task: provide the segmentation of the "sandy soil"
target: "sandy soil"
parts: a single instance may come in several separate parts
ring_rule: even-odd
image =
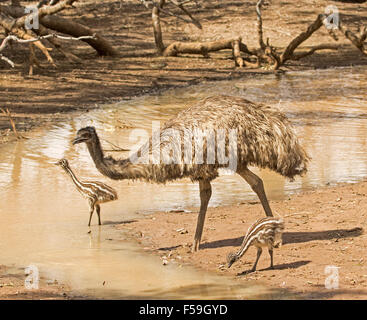
[[[227,253],[238,249],[249,226],[264,215],[261,204],[252,202],[208,209],[200,252],[191,253],[191,246],[195,230],[198,208],[187,208],[192,212],[158,212],[143,219],[117,227],[123,229],[128,228],[132,238],[139,242],[144,250],[160,256],[169,263],[180,264],[189,264],[206,271],[231,276],[239,282],[244,282],[256,280],[276,291],[280,290],[299,299],[367,299],[367,260],[365,247],[367,236],[365,229],[367,218],[367,180],[356,184],[346,184],[309,191],[282,201],[271,201],[270,205],[275,212],[284,217],[286,224],[282,247],[274,251],[275,270],[269,270],[270,259],[266,249],[263,253],[256,272],[249,273],[256,256],[256,249],[252,247],[242,258],[229,269],[225,266]],[[325,289],[325,280],[331,274],[325,274],[325,266],[334,266],[339,268],[339,289]]]
[[[210,59],[205,59],[200,56],[186,56],[165,58],[156,56],[151,24],[151,13],[139,1],[97,0],[86,0],[76,3],[76,9],[65,10],[60,14],[89,26],[110,40],[120,53],[119,58],[97,57],[93,49],[81,42],[70,41],[63,44],[83,61],[79,64],[71,64],[57,51],[51,51],[58,68],[52,68],[38,52],[39,59],[42,63],[42,69],[36,67],[33,76],[28,76],[28,46],[15,43],[12,48],[8,48],[3,53],[15,60],[16,66],[13,70],[0,59],[0,106],[12,111],[18,130],[30,130],[33,126],[42,124],[46,121],[62,119],[64,114],[77,111],[85,112],[101,103],[108,103],[172,87],[192,85],[201,82],[246,77],[250,78],[255,73],[265,73],[270,72],[265,70],[234,68],[230,50],[210,54]],[[258,46],[254,31],[256,18],[254,1],[233,0],[229,1],[209,0],[203,2],[202,7],[194,10],[195,16],[202,22],[203,31],[174,17],[164,17],[162,24],[164,39],[166,45],[175,40],[186,41],[205,41],[242,36],[244,42],[251,47]],[[270,1],[263,9],[264,36],[270,38],[272,44],[283,49],[295,35],[306,29],[307,25],[313,21],[318,13],[324,12],[327,5],[336,5],[342,15],[343,22],[354,30],[361,24],[367,23],[367,4],[353,4],[321,0],[310,1],[306,0],[295,3],[291,1]],[[323,68],[344,65],[352,65],[367,64],[367,59],[341,36],[339,52],[324,51],[298,62],[290,62],[284,69]],[[305,43],[303,50],[309,46],[332,41],[324,27]],[[8,119],[0,114],[0,141],[5,142],[13,140]],[[275,29],[272,21],[276,21]]]
[[[55,300],[67,300],[75,297],[70,295],[70,288],[52,280],[41,278],[39,282],[39,289],[26,289],[25,284],[26,276],[23,269],[20,269],[13,266],[11,268],[0,264],[0,300],[26,300],[30,299]]]

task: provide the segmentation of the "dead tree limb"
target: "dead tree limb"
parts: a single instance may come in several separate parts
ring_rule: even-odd
[[[227,49],[233,49],[234,42],[238,42],[238,51],[244,48],[244,46],[240,46],[239,42],[241,42],[241,38],[237,38],[233,39],[225,40],[220,40],[208,42],[174,42],[167,47],[164,51],[163,56],[176,56],[179,54],[200,54],[207,58],[209,52],[213,52],[222,50]]]
[[[327,17],[323,14],[319,14],[315,20],[308,27],[305,31],[294,37],[280,55],[278,54],[275,48],[269,44],[269,38],[264,44],[263,37],[261,7],[263,3],[263,0],[259,0],[256,5],[258,38],[260,49],[256,52],[259,59],[267,61],[271,68],[275,70],[286,63],[289,60],[298,60],[310,55],[320,50],[338,50],[338,46],[327,44],[315,46],[306,52],[299,53],[295,53],[295,50],[318,30],[322,27],[325,22]],[[333,31],[328,29],[329,34],[336,40],[338,39]]]
[[[261,7],[263,3],[263,0],[259,0],[256,5],[257,23],[258,39],[261,50],[265,51],[266,46],[263,40],[263,31],[262,22]]]
[[[48,29],[61,33],[69,35],[75,38],[80,37],[88,37],[95,35],[95,38],[91,39],[87,38],[80,40],[85,42],[98,52],[98,54],[102,56],[117,56],[118,52],[114,48],[107,40],[97,33],[88,27],[74,21],[69,20],[55,15],[50,16],[46,15],[39,19],[40,25]],[[17,21],[24,16],[24,7],[8,7],[0,6],[0,13],[1,11],[14,18],[18,19]],[[59,6],[61,2],[54,6],[54,7]],[[41,9],[48,7],[42,7]]]
[[[10,123],[12,127],[12,129],[15,135],[18,140],[22,139],[26,139],[27,138],[23,136],[18,133],[16,128],[15,123],[13,119],[9,110],[8,109],[4,110],[3,108],[0,108],[0,111],[7,117],[8,117]]]
[[[68,7],[71,7],[72,4],[78,0],[64,0],[52,6],[45,6],[38,9],[37,14],[39,20],[43,17],[48,15],[52,15],[63,10]],[[32,13],[28,15],[24,15],[16,20],[16,22],[15,26],[18,27],[23,27],[28,19],[35,13]]]
[[[13,62],[8,58],[2,55],[1,53],[5,48],[9,41],[14,41],[20,43],[29,43],[30,45],[30,53],[29,64],[30,62],[29,71],[29,75],[33,75],[33,64],[36,63],[39,67],[39,64],[35,56],[33,45],[32,43],[36,43],[44,39],[51,39],[56,38],[64,40],[72,40],[76,41],[88,39],[95,37],[93,36],[87,36],[75,38],[73,37],[67,37],[54,34],[50,34],[48,35],[40,36],[38,37],[25,39],[21,39],[16,36],[12,35],[8,35],[2,42],[0,45],[0,55],[1,59],[5,61],[11,65],[13,68],[14,66],[14,62]]]
[[[82,61],[81,59],[74,55],[74,54],[63,49],[61,43],[55,38],[47,38],[47,41],[52,45],[60,52],[64,55],[67,60],[73,63],[81,63]],[[39,28],[36,32],[38,36],[45,36],[52,33],[51,32],[51,31],[42,25],[39,25]]]
[[[175,0],[171,0],[169,1],[181,10],[187,15],[190,17],[191,21],[197,28],[202,29],[202,25],[201,25],[200,21],[193,17],[192,15],[184,5],[183,3],[179,3]]]
[[[306,31],[302,32],[291,41],[283,52],[280,56],[280,64],[284,64],[287,60],[290,60],[294,58],[294,51],[305,41],[312,36],[313,33],[320,29],[323,24],[324,18],[325,20],[325,15],[323,14],[319,14],[314,22],[310,24]]]
[[[235,62],[235,65],[242,68],[244,66],[244,62],[241,56],[240,46],[241,38],[238,38],[232,42],[232,50],[233,58]]]
[[[159,2],[153,2],[152,13],[152,19],[153,31],[155,43],[157,50],[158,55],[163,55],[166,48],[164,44],[163,39],[160,18],[160,12],[176,17],[188,23],[192,23],[201,30],[202,28],[200,22],[194,18],[188,10],[180,3],[173,0],[169,1],[174,4],[180,8],[185,14],[189,16],[191,20],[188,20],[167,10],[163,8],[166,3],[166,0],[159,0]],[[144,3],[145,6],[149,7],[145,1]]]
[[[163,41],[161,26],[159,13],[165,3],[165,0],[160,0],[159,4],[154,4],[152,11],[152,16],[153,30],[155,42],[157,50],[158,55],[162,55],[165,49],[165,47]]]
[[[13,35],[8,35],[2,42],[0,46],[0,51],[2,51],[10,40],[15,41],[21,43],[30,43],[39,41],[44,39],[55,38],[66,40],[75,40],[75,41],[94,38],[94,36],[85,36],[74,38],[76,37],[68,37],[62,36],[55,34],[49,34],[47,35],[41,36],[29,39],[20,39],[17,37]]]
[[[7,15],[3,14],[0,10],[0,26],[2,26],[9,34],[10,32],[14,34],[19,38],[26,40],[34,39],[36,37],[32,31],[30,30],[27,32],[21,28],[15,27],[15,20],[10,18]],[[49,50],[43,45],[41,41],[38,40],[33,43],[41,50],[41,51],[46,57],[48,61],[51,65],[55,66],[55,64],[52,58],[49,53]]]
[[[299,60],[311,55],[317,51],[322,50],[338,50],[339,46],[340,45],[325,44],[323,45],[319,45],[312,48],[308,51],[300,53],[294,53],[292,56],[291,60]]]
[[[359,31],[359,35],[358,36],[346,27],[340,23],[339,24],[338,28],[351,43],[359,50],[365,55],[367,55],[367,47],[365,47],[365,43],[367,36],[367,27],[361,27]]]
[[[114,47],[103,37],[96,33],[88,27],[73,21],[68,20],[54,15],[52,16],[46,16],[40,19],[41,24],[47,28],[61,33],[69,35],[76,38],[81,37],[89,37],[94,36],[94,38],[86,38],[82,40],[82,41],[87,43],[97,51],[98,55],[103,56],[117,56],[118,53]]]

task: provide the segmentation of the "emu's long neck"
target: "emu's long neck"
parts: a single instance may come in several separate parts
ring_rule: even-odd
[[[129,179],[142,179],[146,178],[147,174],[147,167],[141,164],[134,164],[128,159],[121,159],[117,160],[110,157],[105,157],[99,139],[96,135],[94,141],[87,143],[88,150],[95,164],[97,169],[104,175],[112,179],[118,180]]]
[[[69,166],[67,167],[63,167],[63,168],[70,176],[75,185],[78,189],[82,189],[82,184],[77,178]]]

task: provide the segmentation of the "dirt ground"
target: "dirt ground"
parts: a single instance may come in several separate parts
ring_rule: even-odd
[[[70,295],[70,288],[55,281],[45,279],[41,278],[39,282],[39,289],[26,289],[25,284],[26,276],[23,269],[1,265],[0,266],[0,300],[41,300],[68,300],[72,298]]]
[[[144,235],[138,239],[155,252],[184,263],[190,263],[210,271],[233,275],[239,281],[257,279],[275,288],[283,287],[301,298],[367,298],[367,272],[365,264],[364,233],[357,228],[363,227],[365,221],[367,182],[357,184],[326,188],[294,196],[289,200],[271,202],[272,208],[283,215],[289,214],[283,247],[275,253],[276,269],[260,271],[249,275],[235,276],[249,268],[254,256],[253,250],[230,269],[219,267],[225,260],[227,253],[240,245],[242,237],[250,223],[263,214],[259,205],[245,204],[229,207],[213,208],[209,210],[201,252],[188,254],[197,213],[159,213],[131,225],[133,234]],[[235,69],[230,50],[211,54],[209,59],[198,56],[156,57],[151,24],[151,13],[138,1],[103,0],[81,0],[76,5],[76,9],[65,10],[61,15],[87,25],[108,39],[121,54],[117,58],[97,57],[93,49],[81,42],[64,42],[65,47],[82,59],[81,64],[71,64],[55,51],[51,52],[57,64],[56,68],[50,67],[38,51],[37,55],[42,64],[42,68],[35,67],[34,76],[28,76],[28,47],[17,43],[2,53],[17,63],[14,70],[0,60],[0,107],[9,108],[14,118],[18,130],[26,131],[50,121],[59,121],[90,110],[103,103],[111,103],[145,94],[152,94],[172,87],[185,86],[211,81],[241,78],[250,80],[254,74],[272,72],[261,69]],[[173,41],[206,41],[240,36],[249,47],[257,46],[254,26],[256,22],[255,1],[233,0],[229,1],[207,0],[195,12],[195,17],[201,21],[204,30],[199,30],[173,17],[164,17],[162,24],[164,40],[166,45]],[[272,44],[283,49],[295,35],[305,30],[318,14],[324,12],[327,5],[337,5],[344,23],[355,31],[359,25],[367,23],[367,4],[357,4],[318,0],[302,0],[298,1],[269,1],[263,10],[265,40],[268,36]],[[339,37],[340,51],[322,51],[298,62],[289,62],[282,70],[298,70],[367,64],[367,59],[343,37]],[[41,299],[68,298],[67,289],[60,285],[44,283],[39,292],[26,292],[24,288],[24,274],[18,270],[15,274],[8,267],[0,266],[0,299],[26,298]],[[340,289],[331,291],[324,289],[324,269],[328,264],[340,267]],[[15,138],[7,118],[0,113],[0,143],[12,142]],[[333,42],[326,31],[322,28],[306,42],[302,50],[313,45]],[[259,264],[260,270],[268,265],[268,258],[265,253]],[[175,230],[185,228],[189,233],[181,234]]]
[[[298,299],[367,299],[367,264],[366,247],[367,235],[365,231],[367,218],[367,180],[356,184],[344,184],[333,187],[326,187],[291,196],[288,200],[270,202],[273,212],[284,217],[286,227],[283,237],[283,246],[279,249],[274,249],[274,270],[267,269],[271,263],[266,249],[260,259],[255,273],[249,273],[256,258],[256,250],[253,246],[244,256],[229,269],[225,266],[228,253],[238,249],[249,226],[259,218],[265,216],[261,204],[252,202],[208,209],[201,247],[197,253],[190,253],[196,224],[198,208],[187,208],[189,212],[158,212],[145,218],[117,227],[123,229],[128,228],[132,239],[136,239],[145,251],[160,255],[163,263],[188,264],[209,272],[231,276],[239,282],[257,281],[275,290],[282,290]],[[324,271],[326,266],[335,266],[339,276],[339,284],[337,289],[325,289],[325,280],[332,274]]]
[[[50,51],[58,67],[54,68],[47,63],[42,55],[37,51],[42,68],[35,67],[34,76],[28,76],[28,46],[16,43],[2,52],[16,63],[14,70],[0,59],[0,107],[8,108],[13,114],[18,130],[28,130],[47,121],[61,119],[65,113],[76,112],[86,112],[102,103],[111,103],[147,93],[153,94],[158,91],[173,87],[192,85],[208,81],[251,77],[255,73],[266,73],[270,71],[259,69],[235,68],[230,50],[210,54],[209,60],[200,56],[156,57],[151,24],[151,13],[139,1],[133,0],[126,1],[114,0],[97,1],[93,0],[82,0],[75,4],[76,8],[63,11],[60,15],[87,25],[105,37],[113,44],[120,54],[118,58],[98,57],[93,49],[83,42],[65,41],[63,46],[83,60],[79,65],[68,62],[57,50]],[[245,44],[252,48],[257,46],[255,5],[255,1],[233,0],[229,1],[209,0],[202,2],[201,8],[193,9],[196,18],[200,20],[203,26],[201,30],[174,17],[163,15],[162,24],[163,37],[166,45],[176,40],[183,41],[207,41],[241,36]],[[264,38],[269,37],[272,44],[279,48],[284,48],[294,36],[305,30],[319,13],[323,13],[328,5],[334,5],[338,7],[343,22],[353,30],[367,22],[367,4],[356,4],[319,0],[312,1],[300,0],[296,4],[292,1],[268,1],[263,10]],[[322,51],[298,62],[290,62],[282,70],[297,69],[321,68],[367,64],[367,59],[343,37],[339,37],[340,51]],[[301,50],[313,45],[334,42],[323,27],[305,43]],[[14,139],[8,119],[0,113],[0,141],[6,142]]]

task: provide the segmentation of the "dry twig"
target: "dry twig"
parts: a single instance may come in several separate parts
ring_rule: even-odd
[[[27,138],[21,135],[17,132],[15,124],[13,119],[12,118],[10,111],[8,109],[4,110],[3,108],[0,108],[1,112],[6,116],[7,116],[9,120],[12,127],[12,129],[15,135],[18,140],[22,139],[26,139]]]

